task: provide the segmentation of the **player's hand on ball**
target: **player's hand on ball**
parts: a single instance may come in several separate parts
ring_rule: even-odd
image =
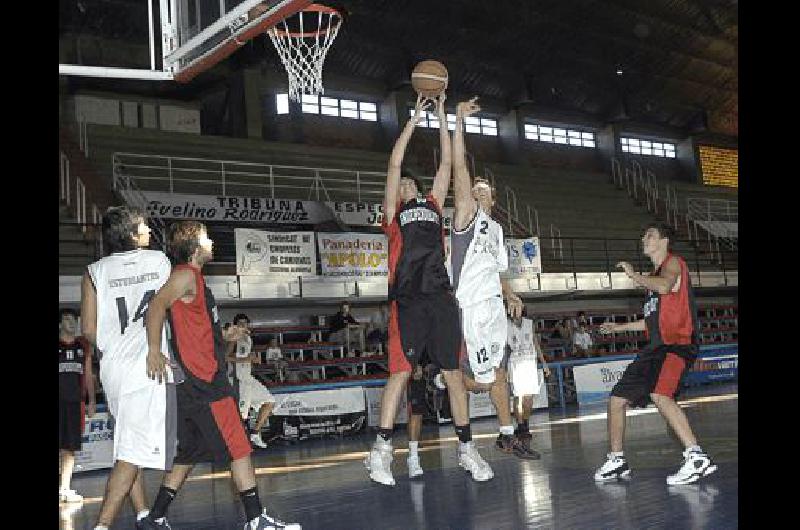
[[[630,263],[623,261],[616,264],[616,268],[622,268],[626,275],[630,277],[635,273],[634,269]]]
[[[147,368],[147,374],[150,379],[157,380],[159,384],[166,380],[166,358],[160,351],[152,352],[152,351],[148,353],[146,360]]]
[[[470,116],[480,111],[481,107],[476,103],[479,96],[475,96],[469,100],[458,103],[456,110],[458,114],[465,117]]]
[[[414,116],[411,121],[415,127],[423,121],[425,114],[429,109],[431,105],[430,100],[422,95],[418,95],[416,104],[415,105],[415,112]]]
[[[439,117],[445,116],[445,112],[444,103],[446,99],[446,95],[443,90],[435,99],[437,114]]]

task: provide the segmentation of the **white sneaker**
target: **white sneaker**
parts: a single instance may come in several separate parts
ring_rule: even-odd
[[[595,481],[601,482],[615,480],[629,476],[631,471],[624,456],[615,456],[610,453],[608,453],[606,462],[597,470],[594,476]]]
[[[376,441],[364,462],[366,468],[369,472],[369,476],[373,481],[390,486],[394,486],[395,482],[391,470],[391,465],[393,458],[393,449],[390,443],[381,444]]]
[[[458,452],[459,466],[469,472],[474,480],[479,482],[483,481],[487,481],[493,478],[494,474],[488,463],[482,458],[474,444],[470,441],[463,450],[460,446]]]
[[[261,515],[249,522],[245,523],[244,530],[302,530],[302,526],[298,523],[287,523],[275,517],[268,515],[266,509],[264,509]]]
[[[251,443],[255,446],[264,449],[268,447],[267,445],[262,439],[259,433],[253,433],[255,434],[251,434],[250,439]]]
[[[59,489],[59,502],[74,503],[83,502],[83,497],[74,490],[70,489]]]
[[[684,462],[678,472],[667,477],[666,481],[668,485],[676,485],[689,484],[695,482],[705,476],[709,475],[717,470],[717,467],[706,453],[698,451],[692,451],[686,450],[683,452]]]
[[[409,478],[414,478],[423,475],[423,470],[420,464],[419,455],[409,456],[407,460]]]

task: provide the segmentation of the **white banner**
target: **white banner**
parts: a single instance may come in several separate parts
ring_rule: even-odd
[[[252,229],[235,228],[235,236],[237,275],[255,275],[316,276],[316,248],[314,236],[314,232],[269,232]]]
[[[533,237],[524,239],[505,238],[505,244],[508,255],[509,265],[507,272],[502,276],[506,277],[521,277],[530,278],[542,272],[541,263],[541,249],[540,242],[538,237]]]
[[[384,387],[368,387],[364,389],[367,405],[368,426],[375,427],[379,426],[380,420],[380,409]],[[395,419],[395,424],[404,424],[408,422],[407,398],[404,389]]]
[[[281,416],[323,416],[356,413],[365,411],[364,387],[352,387],[327,390],[323,390],[275,395],[276,402],[273,414]]]
[[[176,219],[191,219],[203,222],[212,221],[255,222],[267,224],[314,224],[334,220],[333,213],[323,202],[263,198],[255,197],[238,197],[184,194],[144,191],[143,194],[147,202],[147,214],[152,217]]]
[[[633,360],[623,360],[619,361],[613,361],[576,366],[573,369],[575,383],[578,403],[583,404],[605,401],[613,387],[621,377],[624,371]]]
[[[75,453],[75,471],[79,472],[113,467],[113,420],[108,412],[98,412],[91,418],[85,418],[82,439],[82,450]]]
[[[349,226],[371,226],[380,227],[384,216],[382,204],[359,202],[328,202],[324,203],[334,212],[334,214],[340,221]]]
[[[317,240],[323,276],[335,278],[361,278],[365,279],[388,278],[388,241],[385,234],[344,233],[317,233]]]

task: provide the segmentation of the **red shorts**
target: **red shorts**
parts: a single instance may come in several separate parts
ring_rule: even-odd
[[[650,394],[656,394],[666,396],[674,399],[678,394],[681,379],[686,370],[686,359],[674,353],[659,354],[643,353],[628,366],[620,379],[611,391],[611,395],[626,399],[635,407],[643,407],[651,402]]]

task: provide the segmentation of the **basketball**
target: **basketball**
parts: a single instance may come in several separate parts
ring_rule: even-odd
[[[426,60],[417,64],[412,72],[411,77],[412,86],[417,93],[425,97],[432,98],[437,96],[448,87],[448,72],[445,66],[440,62],[433,60]]]

